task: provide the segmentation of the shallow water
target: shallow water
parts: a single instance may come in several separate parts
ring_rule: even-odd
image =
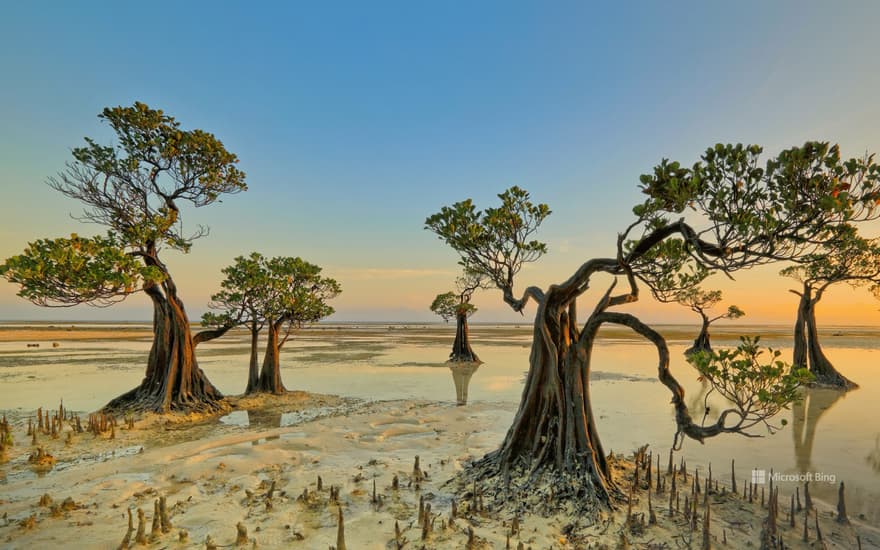
[[[828,390],[809,390],[804,401],[779,416],[789,422],[774,435],[757,429],[762,438],[723,435],[707,441],[705,445],[687,440],[681,452],[691,469],[699,466],[704,476],[710,461],[716,478],[729,480],[730,458],[736,458],[738,480],[749,480],[752,467],[793,477],[812,476],[811,493],[819,499],[835,503],[838,483],[845,480],[850,516],[863,515],[866,522],[880,527],[880,353],[880,332],[870,327],[831,327],[824,330],[823,341],[828,356],[844,374],[862,386],[846,394]],[[445,363],[455,331],[451,326],[409,326],[350,325],[307,330],[290,340],[282,354],[282,377],[287,388],[335,394],[369,400],[404,399],[410,398],[461,402],[465,387],[468,401],[508,402],[511,416],[521,395],[532,333],[529,326],[473,326],[472,345],[484,363],[476,369],[449,368]],[[27,348],[24,341],[0,341],[0,409],[28,412],[40,407],[55,407],[61,397],[70,410],[90,411],[139,383],[150,342],[135,334],[129,340],[60,340],[57,349],[42,340],[40,348]],[[605,451],[628,452],[647,442],[660,456],[664,468],[675,429],[667,389],[656,380],[656,351],[624,331],[607,331],[594,352],[592,396]],[[198,348],[199,364],[219,390],[231,394],[241,393],[246,381],[248,336],[237,333]],[[683,385],[695,419],[702,417],[702,385],[682,356],[695,329],[670,325],[662,330],[670,340],[673,372]],[[738,333],[762,334],[762,342],[783,350],[783,357],[791,357],[788,327],[725,327],[713,331],[714,346],[735,345]],[[246,411],[237,411],[228,423],[263,428],[308,421],[298,416],[250,417]],[[791,492],[796,481],[780,481],[783,494]]]

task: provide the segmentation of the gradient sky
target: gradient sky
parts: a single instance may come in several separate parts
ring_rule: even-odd
[[[335,320],[432,320],[428,307],[434,295],[450,288],[457,271],[455,254],[422,228],[425,217],[446,204],[469,197],[486,206],[504,188],[517,184],[554,210],[539,234],[552,250],[540,263],[523,270],[521,283],[545,285],[565,278],[590,256],[613,254],[616,233],[627,225],[638,198],[638,177],[665,156],[691,164],[705,148],[717,142],[757,142],[771,152],[815,138],[841,143],[845,156],[880,150],[880,36],[876,31],[880,2],[622,2],[614,6],[577,2],[184,2],[14,2],[0,10],[0,257],[16,254],[33,238],[99,231],[70,218],[81,206],[46,187],[45,179],[60,170],[85,135],[107,142],[111,132],[95,118],[103,107],[142,101],[174,116],[186,127],[211,131],[239,156],[251,190],[207,208],[183,212],[186,225],[209,224],[213,232],[187,255],[166,256],[193,319],[198,318],[231,258],[255,249],[267,255],[297,255],[322,266],[343,285]],[[770,268],[714,283],[749,314],[743,322],[792,322],[797,299],[785,290],[794,286]],[[15,297],[15,286],[0,281],[0,319],[147,319],[151,312],[140,295],[110,309],[45,310]],[[880,305],[869,294],[844,288],[832,290],[818,308],[819,321],[829,324],[877,324]],[[494,290],[475,298],[481,310],[473,321],[514,321],[521,318],[508,310]],[[651,321],[696,322],[685,308],[646,301],[634,307]]]

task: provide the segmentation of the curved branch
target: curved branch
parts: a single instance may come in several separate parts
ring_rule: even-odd
[[[503,293],[504,301],[515,311],[521,314],[529,299],[531,298],[539,303],[543,302],[545,297],[544,293],[540,288],[533,286],[527,287],[524,291],[522,298],[518,300],[514,298],[511,288],[508,286],[503,289]]]
[[[707,426],[701,426],[693,422],[684,399],[684,389],[669,370],[670,355],[665,339],[656,331],[631,314],[616,312],[602,312],[591,318],[588,324],[593,324],[596,328],[605,323],[611,323],[627,326],[653,343],[658,350],[658,379],[672,392],[672,404],[675,410],[675,417],[678,433],[685,435],[702,443],[705,438],[714,436],[724,433],[743,433],[743,418],[741,412],[735,409],[727,409],[720,414],[718,419],[714,424]],[[739,421],[732,426],[726,426],[726,419],[731,413],[740,417]]]
[[[220,327],[201,331],[193,335],[193,346],[196,347],[201,343],[221,337],[232,328],[236,325],[230,324]]]

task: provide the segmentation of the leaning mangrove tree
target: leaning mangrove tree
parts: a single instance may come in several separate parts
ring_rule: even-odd
[[[198,342],[218,336],[230,327],[220,327],[194,335],[174,278],[162,258],[164,250],[188,252],[194,241],[208,233],[202,226],[191,232],[184,231],[180,208],[185,205],[200,207],[211,205],[224,195],[246,190],[245,174],[236,167],[238,160],[213,134],[200,130],[184,130],[174,118],[140,102],[130,107],[105,108],[99,117],[116,133],[116,144],[104,146],[87,137],[85,145],[72,150],[73,159],[59,175],[49,179],[49,186],[86,206],[80,220],[107,227],[107,236],[58,238],[33,241],[21,255],[7,259],[0,269],[9,281],[21,285],[19,295],[42,306],[70,306],[80,304],[106,306],[142,291],[153,301],[153,341],[147,362],[146,373],[140,385],[109,402],[107,409],[186,410],[216,410],[222,396],[197,365],[194,349]]]
[[[776,362],[764,365],[757,353],[741,349],[746,359],[732,361],[729,357],[696,363],[718,390],[728,389],[732,403],[711,425],[694,422],[684,401],[684,390],[669,369],[669,350],[661,334],[621,307],[639,300],[642,287],[670,292],[695,287],[707,274],[720,271],[729,275],[755,265],[801,257],[835,236],[832,228],[854,216],[857,201],[876,200],[877,166],[857,161],[841,162],[836,148],[823,143],[807,143],[761,163],[759,146],[719,145],[709,149],[691,168],[665,160],[641,178],[641,189],[647,199],[633,208],[634,220],[621,232],[608,257],[593,258],[580,265],[568,279],[544,288],[529,285],[517,296],[513,285],[524,258],[546,246],[530,237],[550,208],[532,202],[527,192],[514,186],[500,195],[501,206],[480,211],[468,200],[447,206],[426,219],[425,226],[457,252],[463,264],[484,274],[502,293],[504,301],[515,311],[522,313],[530,300],[536,303],[530,363],[519,408],[500,448],[472,464],[463,475],[495,489],[500,505],[512,503],[557,506],[566,501],[585,511],[610,504],[617,492],[599,435],[590,395],[591,356],[599,328],[607,323],[628,327],[655,345],[658,355],[658,378],[671,394],[676,426],[674,446],[679,448],[685,437],[700,441],[724,433],[749,434],[752,427],[769,426],[768,419],[797,396],[795,390],[803,380],[801,371],[783,371]],[[578,316],[578,298],[602,278],[610,280],[583,322]],[[859,195],[831,197],[835,181],[842,177],[866,182]],[[617,291],[618,279],[624,280],[624,290]]]

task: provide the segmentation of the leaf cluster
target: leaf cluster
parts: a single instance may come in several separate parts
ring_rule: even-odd
[[[735,426],[726,428],[742,432],[758,424],[764,424],[770,432],[776,428],[767,422],[772,417],[799,399],[799,388],[811,382],[812,376],[808,369],[792,369],[791,365],[779,359],[781,352],[771,348],[763,349],[759,346],[760,338],[741,337],[741,343],[734,349],[724,349],[717,351],[698,351],[688,356],[688,360],[711,386],[709,394],[717,392],[734,406],[727,410],[738,418]],[[763,357],[766,352],[770,357]]]
[[[868,239],[860,236],[853,225],[844,225],[838,232],[839,238],[834,242],[822,247],[814,253],[807,255],[797,263],[780,270],[781,275],[793,278],[811,287],[821,291],[834,283],[845,282],[855,287],[867,285],[875,286],[880,284],[880,239]]]
[[[533,204],[528,192],[515,186],[498,195],[502,203],[497,207],[477,210],[472,201],[468,199],[442,208],[439,212],[428,217],[425,222],[425,228],[433,232],[460,255],[460,263],[468,271],[483,275],[500,288],[511,288],[514,277],[525,263],[534,262],[547,252],[546,244],[534,239],[533,235],[544,220],[551,212],[547,204]]]
[[[693,237],[715,244],[709,255],[704,247],[700,260],[705,264],[730,271],[766,262],[793,259],[810,252],[823,243],[831,243],[837,239],[836,228],[846,223],[876,219],[880,214],[880,168],[871,157],[842,159],[838,146],[823,142],[807,142],[802,146],[788,149],[761,163],[762,148],[756,145],[718,144],[706,151],[699,161],[689,168],[664,159],[651,173],[640,177],[640,189],[649,197],[633,209],[646,234],[668,222],[668,216],[692,213],[707,222]],[[701,248],[695,242],[685,243],[692,250]]]
[[[64,171],[49,180],[49,185],[67,196],[85,203],[84,220],[110,227],[125,246],[147,250],[165,246],[184,251],[189,250],[193,240],[207,234],[207,229],[199,228],[192,234],[185,234],[179,217],[179,202],[187,202],[198,208],[216,202],[223,194],[237,193],[246,189],[245,174],[235,166],[239,161],[213,134],[200,130],[183,130],[176,119],[137,101],[133,106],[105,108],[99,118],[108,123],[116,135],[116,144],[102,145],[89,138],[85,139],[86,144],[73,150],[74,161],[69,163]]]
[[[468,302],[463,302],[460,295],[451,291],[442,294],[438,294],[430,305],[430,310],[441,317],[445,322],[457,318],[458,315],[463,314],[469,317],[478,310],[476,307]]]
[[[101,307],[109,306],[142,289],[145,284],[159,284],[166,276],[160,269],[144,265],[139,258],[126,252],[115,234],[109,232],[106,236],[82,237],[74,233],[68,238],[42,239],[31,242],[21,254],[10,257],[0,267],[0,273],[10,282],[20,285],[19,296],[41,306],[54,307],[67,307],[83,303]]]
[[[209,307],[216,311],[207,313],[201,318],[204,326],[222,326],[232,324],[253,324],[259,329],[266,323],[289,323],[294,326],[316,322],[332,314],[335,309],[326,302],[341,293],[341,287],[336,280],[321,276],[322,268],[296,257],[280,257],[266,258],[261,254],[254,252],[249,255],[235,258],[235,263],[222,270],[225,276],[220,291],[212,296]]]
[[[691,287],[674,294],[673,300],[678,303],[705,317],[708,322],[713,322],[720,319],[737,319],[745,315],[745,312],[736,305],[730,305],[724,313],[710,319],[708,317],[707,312],[716,306],[722,300],[722,292],[719,290],[713,290],[707,291],[697,287]]]

